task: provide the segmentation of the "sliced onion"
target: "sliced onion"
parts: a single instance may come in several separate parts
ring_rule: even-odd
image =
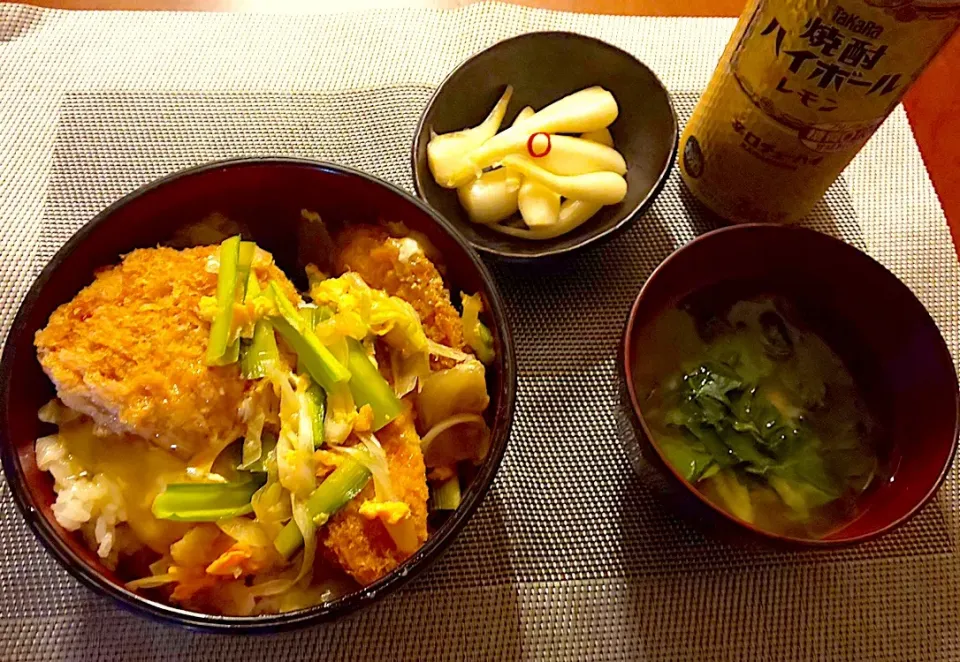
[[[280,391],[280,418],[281,428],[279,433],[276,454],[280,483],[292,493],[304,498],[316,487],[315,465],[313,458],[312,427],[308,446],[304,448],[301,442],[302,414],[301,399],[291,384],[296,379],[291,373],[273,369],[267,375]],[[307,428],[312,424],[307,420]]]
[[[172,559],[169,555],[165,555],[153,563],[149,567],[152,576],[156,576],[168,574],[171,568],[174,564]]]
[[[371,433],[356,433],[364,449],[344,448],[347,452],[354,451],[352,454],[355,460],[364,465],[371,473],[374,483],[376,496],[381,501],[389,501],[394,499],[393,485],[385,452],[376,437]]]
[[[315,447],[313,429],[313,422],[311,419],[311,409],[308,396],[305,389],[298,389],[297,395],[299,404],[298,429],[297,442],[300,449],[308,449],[312,452]]]
[[[247,422],[247,426],[242,448],[241,468],[246,469],[261,459],[262,455],[262,433],[266,418],[264,412],[261,410],[252,415]]]
[[[401,398],[415,390],[419,391],[422,386],[423,379],[430,374],[429,355],[421,352],[415,353],[405,357],[402,352],[394,350],[390,353],[391,363],[391,369],[393,377],[395,394]]]
[[[425,452],[436,437],[445,431],[457,425],[464,424],[476,424],[485,425],[485,420],[482,416],[475,414],[458,414],[447,418],[437,423],[426,432],[421,438],[420,446],[422,451]]]
[[[235,517],[218,521],[217,525],[224,533],[238,542],[253,547],[268,547],[273,543],[267,534],[259,523],[251,519],[243,517]]]
[[[134,591],[140,589],[147,589],[154,588],[178,581],[177,576],[168,572],[167,574],[146,577],[128,582],[124,586],[129,590]]]
[[[471,355],[428,339],[428,350],[431,355],[438,356],[451,359],[457,362],[462,362],[470,360],[476,357]]]
[[[295,586],[308,575],[312,576],[312,571],[317,548],[316,527],[313,523],[306,506],[306,502],[291,496],[293,517],[302,536],[304,544],[300,569],[294,579],[277,579],[252,587],[250,592],[253,597],[263,597],[279,595],[289,590]]]
[[[285,524],[292,516],[289,494],[280,484],[275,471],[271,471],[268,475],[268,482],[255,493],[251,501],[256,519],[266,530],[273,540]]]

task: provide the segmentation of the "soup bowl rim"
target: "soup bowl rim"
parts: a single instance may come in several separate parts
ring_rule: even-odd
[[[682,257],[682,253],[691,246],[707,241],[718,235],[760,229],[818,235],[824,239],[838,242],[895,278],[889,270],[871,256],[835,238],[811,229],[794,226],[773,226],[762,223],[747,223],[717,228],[698,236],[674,252],[656,266],[644,282],[630,309],[620,345],[620,369],[629,400],[633,423],[659,458],[661,467],[692,496],[726,523],[736,528],[746,529],[757,537],[782,546],[818,549],[833,549],[851,546],[876,539],[900,527],[922,510],[940,489],[953,464],[957,452],[960,433],[960,391],[955,370],[953,376],[955,396],[954,401],[954,423],[947,459],[936,479],[912,508],[903,515],[892,520],[883,526],[856,536],[835,538],[806,538],[779,533],[762,528],[738,518],[714,503],[698,490],[671,465],[655,440],[639,402],[634,381],[631,357],[635,351],[635,336],[639,311],[645,296],[652,288],[657,276]],[[945,352],[950,356],[949,349],[939,331],[938,336]],[[929,312],[923,307],[930,324],[937,327]]]

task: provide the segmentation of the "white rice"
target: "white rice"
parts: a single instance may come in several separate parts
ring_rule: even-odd
[[[35,448],[37,465],[43,471],[49,471],[54,478],[57,497],[52,509],[57,522],[69,531],[81,530],[89,541],[95,541],[98,556],[103,559],[113,561],[117,555],[111,555],[116,541],[116,526],[127,521],[127,514],[121,491],[115,482],[102,473],[91,474],[69,454],[58,434],[37,439]]]

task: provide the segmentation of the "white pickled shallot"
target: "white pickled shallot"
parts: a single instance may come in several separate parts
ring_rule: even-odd
[[[428,145],[428,161],[435,180],[444,187],[457,189],[458,198],[470,221],[507,235],[523,239],[546,240],[571,232],[591,219],[603,206],[620,203],[627,194],[627,160],[614,148],[609,126],[619,114],[616,100],[610,92],[595,85],[566,96],[537,111],[527,105],[519,112],[509,127],[496,134],[506,112],[512,90],[508,88],[484,122],[474,128],[434,137]],[[519,217],[524,225],[514,222]]]

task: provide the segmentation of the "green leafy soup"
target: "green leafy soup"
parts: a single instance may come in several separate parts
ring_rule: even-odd
[[[806,327],[786,302],[770,297],[743,300],[708,313],[688,304],[666,312],[640,334],[643,362],[635,367],[636,391],[656,445],[674,469],[711,501],[738,518],[773,533],[812,538],[822,537],[857,515],[857,498],[876,480],[881,468],[876,450],[877,427],[844,363],[819,336]]]

